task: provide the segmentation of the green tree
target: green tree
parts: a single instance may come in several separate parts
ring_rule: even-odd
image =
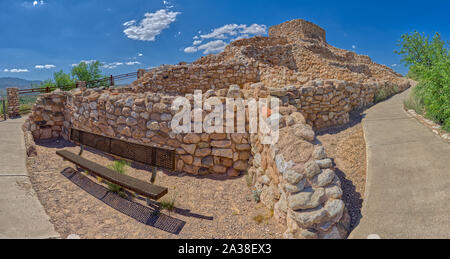
[[[59,70],[61,71],[56,72],[53,74],[53,78],[45,80],[38,85],[36,84],[32,85],[33,88],[48,88],[46,87],[52,88],[56,88],[54,87],[60,88],[67,89],[75,85],[75,81],[71,78],[69,74],[64,73],[63,70]]]
[[[51,79],[47,79],[45,80],[38,85],[39,84],[33,84],[32,87],[35,88],[44,88],[49,87],[51,88],[56,86],[55,82]]]
[[[90,63],[82,62],[78,65],[73,67],[71,72],[72,78],[76,81],[83,81],[87,82],[89,87],[91,87],[109,86],[109,84],[108,77],[101,74],[101,70],[100,68],[101,64],[99,61],[95,61]],[[89,83],[94,81],[99,81],[95,83]]]
[[[408,75],[419,82],[419,84],[414,92],[419,101],[424,104],[425,116],[443,125],[446,130],[450,130],[450,51],[448,48],[448,44],[443,41],[437,32],[432,39],[424,34],[421,34],[415,31],[414,33],[402,35],[399,45],[401,49],[395,52],[402,56],[402,61],[410,70]]]
[[[70,75],[63,72],[63,70],[61,70],[59,71],[54,73],[53,76],[54,84],[58,87],[64,87],[71,86],[75,85],[75,81],[72,79]]]

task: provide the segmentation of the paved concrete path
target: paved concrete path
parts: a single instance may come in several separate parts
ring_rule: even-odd
[[[386,101],[376,105],[366,111],[363,126],[367,148],[368,163],[366,191],[362,211],[363,218],[354,231],[350,234],[350,238],[366,238],[371,234],[375,234],[383,238],[450,238],[450,145],[438,137],[414,118],[410,117],[403,109],[403,101],[409,90]]]
[[[45,212],[43,207],[39,201],[29,179],[25,163],[25,151],[23,135],[21,127],[25,120],[24,118],[6,120],[0,122],[0,238],[54,238],[59,237]]]

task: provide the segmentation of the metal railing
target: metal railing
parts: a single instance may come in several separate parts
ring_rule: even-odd
[[[120,81],[129,80],[127,79],[137,78],[138,74],[138,72],[131,72],[133,73],[122,74],[114,76],[112,74],[111,76],[96,80],[94,80],[86,82],[86,87],[91,88],[103,86],[114,86],[116,82]],[[73,89],[77,87],[75,83],[70,85],[59,86],[45,87],[25,89],[20,89],[18,92],[19,96],[20,94],[43,93],[49,93],[57,89],[65,90],[69,90]]]

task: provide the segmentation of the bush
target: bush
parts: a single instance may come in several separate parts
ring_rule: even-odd
[[[421,95],[416,93],[417,89],[418,88],[414,88],[407,97],[404,102],[405,107],[410,110],[414,110],[416,113],[420,114],[424,114],[425,109],[423,97],[422,99]]]
[[[419,84],[413,93],[415,95],[411,100],[407,100],[405,104],[415,107],[420,111],[420,105],[423,104],[423,109],[422,113],[426,117],[442,125],[443,129],[450,131],[450,50],[446,47],[449,44],[441,40],[440,36],[437,32],[431,40],[426,35],[415,32],[410,35],[408,34],[402,35],[402,41],[400,42],[401,50],[396,52],[402,56],[402,62],[411,68],[408,75],[419,81]]]
[[[3,107],[3,101],[4,100],[0,99],[0,116],[3,116],[4,112]],[[7,111],[8,105],[6,98],[5,99],[5,111]]]

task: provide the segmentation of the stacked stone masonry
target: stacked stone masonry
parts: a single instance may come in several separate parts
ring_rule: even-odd
[[[79,88],[68,92],[56,92],[41,95],[24,127],[24,131],[30,131],[35,140],[62,136],[68,140],[71,127],[90,132],[141,144],[173,149],[176,151],[176,169],[192,175],[225,174],[233,178],[247,171],[263,203],[274,211],[275,217],[286,227],[285,238],[344,238],[348,235],[349,217],[341,198],[343,194],[339,179],[334,172],[332,163],[316,140],[314,130],[347,123],[350,111],[374,104],[376,94],[382,90],[389,92],[400,92],[410,87],[410,82],[387,67],[373,63],[369,57],[333,47],[327,44],[325,30],[304,20],[295,20],[270,28],[268,37],[258,37],[238,40],[228,45],[222,53],[205,56],[190,64],[165,65],[145,73],[140,69],[138,79],[129,86],[112,88],[108,90]],[[271,145],[261,144],[262,134],[234,133],[201,133],[175,134],[171,129],[171,120],[178,111],[171,108],[172,102],[178,97],[186,97],[193,106],[195,90],[202,90],[204,99],[217,96],[224,106],[226,97],[249,99],[278,98],[280,102],[279,114],[272,114],[268,121],[279,115],[281,129],[278,143]],[[245,115],[245,128],[249,132],[248,110]],[[208,114],[203,111],[203,118]]]
[[[57,90],[52,93],[44,94],[40,95],[35,104],[33,105],[31,114],[24,125],[24,131],[30,131],[35,139],[49,139],[63,136],[67,138],[70,127],[70,116],[68,111],[65,106],[67,97],[70,93]]]
[[[18,88],[7,88],[7,94],[8,106],[7,111],[8,117],[13,118],[19,116],[20,110],[20,104],[18,92]]]
[[[235,84],[242,85],[249,83],[257,82],[257,70],[255,66],[249,66],[243,63],[230,64],[232,65],[225,64],[203,65],[198,65],[194,66],[190,65],[164,66],[154,69],[150,72],[145,74],[137,83],[134,83],[133,91],[138,92],[144,92],[148,91],[157,92],[163,92],[173,94],[179,94],[192,93],[196,90],[202,90],[205,92],[211,89],[222,89],[227,88],[231,85]]]
[[[274,210],[274,216],[282,225],[286,226],[285,238],[291,238],[314,239],[318,238],[335,239],[346,238],[349,231],[350,218],[341,199],[343,193],[340,181],[334,172],[332,160],[328,158],[322,146],[315,144],[315,134],[311,126],[307,125],[304,117],[293,109],[289,109],[283,117],[284,122],[281,126],[278,143],[269,145],[263,145],[261,140],[264,135],[260,134],[251,135],[252,152],[253,156],[252,165],[248,172],[264,204],[269,208]]]
[[[269,28],[269,37],[256,37],[234,41],[226,47],[224,51],[218,54],[205,56],[190,64],[163,66],[146,73],[143,78],[133,83],[135,91],[155,90],[175,93],[179,88],[182,93],[192,92],[195,88],[204,90],[226,88],[231,84],[236,84],[243,88],[257,82],[261,82],[270,87],[283,87],[287,85],[307,85],[318,79],[324,80],[331,79],[357,83],[377,82],[381,84],[389,83],[397,86],[407,84],[408,80],[388,67],[374,63],[369,57],[333,47],[326,42],[325,31],[318,26],[303,20],[298,19]]]
[[[74,128],[131,142],[176,150],[177,170],[186,172],[193,175],[220,174],[226,174],[230,176],[236,176],[248,169],[248,161],[251,156],[248,133],[215,133],[211,134],[203,133],[176,134],[172,132],[171,121],[174,115],[180,111],[172,110],[172,104],[176,97],[157,93],[145,93],[141,94],[112,92],[105,90],[78,89],[68,92],[58,92],[42,95],[38,100],[24,128],[32,132],[35,139],[47,139],[61,136],[67,139],[69,138],[69,128]],[[213,90],[203,97],[217,96]],[[226,91],[220,99],[225,107]],[[193,101],[193,95],[187,93],[186,98]],[[208,114],[204,113],[203,118]]]

